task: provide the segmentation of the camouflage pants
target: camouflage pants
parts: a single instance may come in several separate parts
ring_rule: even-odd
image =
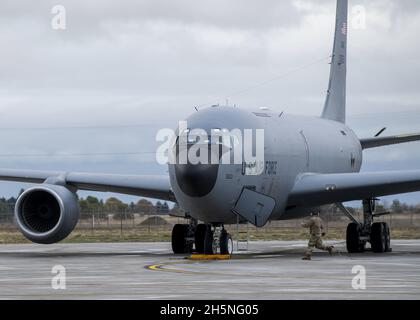
[[[312,235],[311,234],[310,239],[308,245],[308,249],[306,252],[307,255],[312,255],[313,250],[316,248],[322,250],[327,250],[327,246],[324,245],[321,237],[322,236]]]

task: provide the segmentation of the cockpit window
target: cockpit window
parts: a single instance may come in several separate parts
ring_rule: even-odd
[[[212,135],[208,135],[200,134],[200,132],[193,130],[187,129],[183,131],[184,136],[178,136],[173,150],[176,157],[177,164],[178,163],[181,150],[189,152],[194,146],[194,150],[191,152],[195,152],[197,157],[199,157],[204,148],[208,149],[206,151],[208,155],[208,163],[212,163],[212,160],[217,152],[218,159],[220,160],[223,154],[231,150],[234,146],[239,144],[239,141],[237,137],[228,135],[224,135],[224,130],[216,128],[212,130]]]

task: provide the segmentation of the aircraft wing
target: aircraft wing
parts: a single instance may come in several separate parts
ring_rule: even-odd
[[[365,199],[367,198],[420,191],[420,170],[414,170],[412,171],[395,171],[377,172],[355,173],[331,174],[303,174],[297,180],[289,196],[288,203],[288,207],[311,206],[317,206],[334,203]]]
[[[420,140],[420,133],[415,133],[417,134],[410,134],[400,135],[381,137],[377,137],[364,139],[360,139],[360,144],[361,142],[362,149],[366,149],[384,146],[403,143],[409,142],[416,141]]]
[[[30,183],[46,183],[58,180],[63,182],[67,185],[75,188],[79,190],[85,190],[105,192],[111,192],[155,198],[165,200],[174,201],[175,198],[171,190],[169,176],[154,176],[132,175],[105,174],[89,173],[49,171],[17,170],[0,169],[0,181],[10,181]]]

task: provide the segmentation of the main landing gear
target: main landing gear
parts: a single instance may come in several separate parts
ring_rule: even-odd
[[[176,224],[173,229],[172,234],[172,249],[175,254],[186,254],[193,253],[213,255],[214,254],[231,254],[233,250],[233,242],[231,237],[222,224],[197,224],[196,220],[191,219],[189,224]]]
[[[363,223],[358,222],[342,204],[337,204],[338,208],[342,210],[352,221],[347,227],[346,238],[347,249],[349,253],[359,253],[364,252],[367,242],[370,242],[372,251],[376,253],[392,252],[390,229],[387,223],[383,222],[373,222],[374,218],[389,213],[375,213],[376,201],[377,199],[372,198],[363,200]]]

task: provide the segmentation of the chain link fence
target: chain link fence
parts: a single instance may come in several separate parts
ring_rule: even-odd
[[[74,233],[81,235],[97,236],[95,240],[100,241],[102,236],[107,241],[107,234],[113,234],[116,241],[115,236],[122,236],[129,240],[162,241],[170,240],[170,236],[173,226],[178,223],[189,223],[186,219],[174,217],[167,214],[157,214],[146,211],[127,209],[123,209],[109,209],[83,210]],[[237,239],[241,238],[273,240],[280,239],[285,240],[298,238],[302,239],[306,238],[307,230],[302,228],[301,223],[306,219],[295,219],[284,221],[272,221],[262,228],[256,228],[250,225],[226,225],[226,229]],[[409,238],[420,234],[420,214],[413,212],[408,213],[385,215],[376,221],[386,221],[396,234],[403,234],[403,237]],[[332,207],[322,212],[322,217],[329,238],[345,238],[345,230],[350,220]],[[14,204],[8,204],[0,213],[0,230],[9,231],[17,230],[14,217]],[[362,220],[362,210],[358,209],[354,213],[357,219]],[[90,238],[85,238],[88,242]]]

